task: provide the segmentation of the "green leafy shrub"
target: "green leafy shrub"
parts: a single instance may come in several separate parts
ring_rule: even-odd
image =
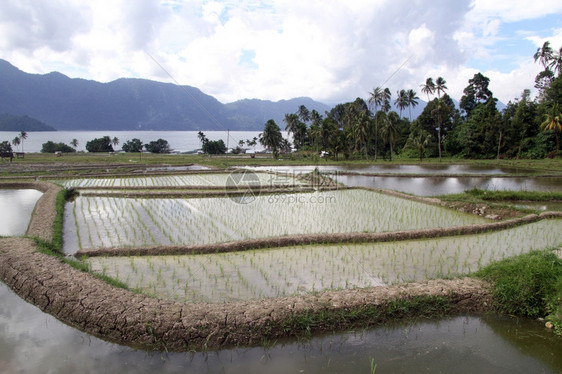
[[[562,261],[551,251],[535,251],[513,258],[494,263],[477,272],[476,276],[486,279],[494,284],[494,291],[495,307],[498,311],[509,314],[535,318],[544,317],[553,312],[554,302],[562,290]],[[561,303],[558,302],[558,309]]]

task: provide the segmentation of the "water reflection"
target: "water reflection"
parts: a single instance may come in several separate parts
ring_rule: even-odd
[[[493,317],[454,317],[435,322],[423,322],[410,325],[400,325],[315,338],[305,343],[289,343],[275,345],[268,349],[261,348],[236,349],[205,353],[149,353],[105,342],[69,327],[22,300],[4,285],[0,284],[0,372],[42,373],[46,372],[69,373],[83,372],[96,373],[219,373],[324,373],[328,372],[347,373],[369,372],[371,357],[377,365],[376,372],[417,373],[421,372],[490,373],[554,373],[562,371],[562,361],[559,355],[562,350],[562,340],[536,322]]]
[[[337,165],[315,165],[293,166],[242,166],[245,168],[258,171],[293,172],[297,173],[306,172],[310,172],[317,168],[322,172],[330,173],[339,171],[344,172],[366,173],[427,174],[485,174],[489,175],[512,174],[525,174],[534,173],[533,170],[510,167],[495,167],[476,165],[441,165],[435,164],[413,165],[382,164],[370,165],[342,164]]]
[[[41,192],[33,189],[0,189],[0,213],[0,236],[15,236],[24,235],[27,229],[35,204],[42,194]]]
[[[422,196],[429,196],[459,193],[471,189],[476,188],[493,191],[497,190],[540,191],[562,191],[562,177],[536,178],[512,178],[490,177],[458,177],[454,178],[448,177],[394,177],[355,175],[337,175],[337,181],[349,186],[371,187],[394,190]]]

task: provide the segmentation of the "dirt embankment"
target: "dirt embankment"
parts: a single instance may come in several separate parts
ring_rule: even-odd
[[[388,319],[390,305],[393,301],[431,295],[441,296],[449,302],[448,313],[466,312],[485,309],[490,297],[490,287],[485,283],[475,279],[439,280],[403,285],[355,290],[332,291],[311,295],[220,304],[196,303],[180,303],[148,297],[113,287],[102,281],[63,263],[58,259],[38,252],[30,239],[6,238],[0,240],[0,278],[23,298],[68,324],[84,331],[108,340],[145,349],[191,350],[213,349],[261,344],[265,339],[280,338],[298,333],[286,328],[286,321],[305,315],[309,317],[329,313],[347,315],[349,326],[369,326]],[[381,312],[370,320],[353,321],[353,310],[375,309]],[[319,326],[312,330],[331,331],[339,326]]]
[[[43,194],[36,203],[27,231],[27,236],[40,238],[47,241],[51,241],[53,236],[53,225],[56,215],[56,211],[55,207],[57,194],[61,191],[61,188],[53,184],[44,182],[0,182],[0,188],[21,189],[35,189],[41,191]]]

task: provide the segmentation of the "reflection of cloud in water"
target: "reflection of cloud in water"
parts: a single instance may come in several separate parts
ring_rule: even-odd
[[[364,372],[372,357],[378,369],[384,372],[418,372],[421,366],[432,372],[446,372],[469,373],[477,372],[516,373],[560,372],[562,368],[559,353],[562,349],[562,341],[535,322],[490,316],[478,317],[457,317],[411,324],[389,323],[384,327],[316,337],[304,342],[289,342],[268,347],[264,356],[264,347],[231,349],[208,353],[165,353],[140,351],[101,340],[67,326],[19,298],[0,282],[0,371],[9,372],[42,373],[46,372],[69,373],[83,372],[98,373],[198,373],[225,372],[236,374],[247,374],[268,372],[279,373],[298,372],[304,368],[311,372],[324,372],[329,364],[330,372],[347,373]]]
[[[36,202],[41,197],[42,193],[39,191],[31,189],[12,190],[8,189],[0,189],[0,212],[3,212],[0,216],[0,235],[7,236],[15,236],[25,234],[33,210]]]

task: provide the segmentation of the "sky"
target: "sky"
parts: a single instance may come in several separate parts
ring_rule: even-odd
[[[358,97],[366,99],[376,86],[389,87],[395,98],[397,89],[414,89],[420,98],[427,101],[419,86],[429,77],[443,77],[453,98],[460,99],[469,79],[479,72],[490,78],[490,88],[496,98],[505,103],[519,97],[525,88],[533,89],[534,79],[542,67],[533,61],[533,54],[547,39],[557,51],[562,45],[562,2],[558,0],[349,0],[94,0],[1,0],[0,5],[0,57],[26,72],[44,74],[55,70],[71,77],[107,82],[120,78],[141,78],[193,86],[225,103],[247,98],[277,101],[297,97],[308,97],[329,104],[351,101]]]

